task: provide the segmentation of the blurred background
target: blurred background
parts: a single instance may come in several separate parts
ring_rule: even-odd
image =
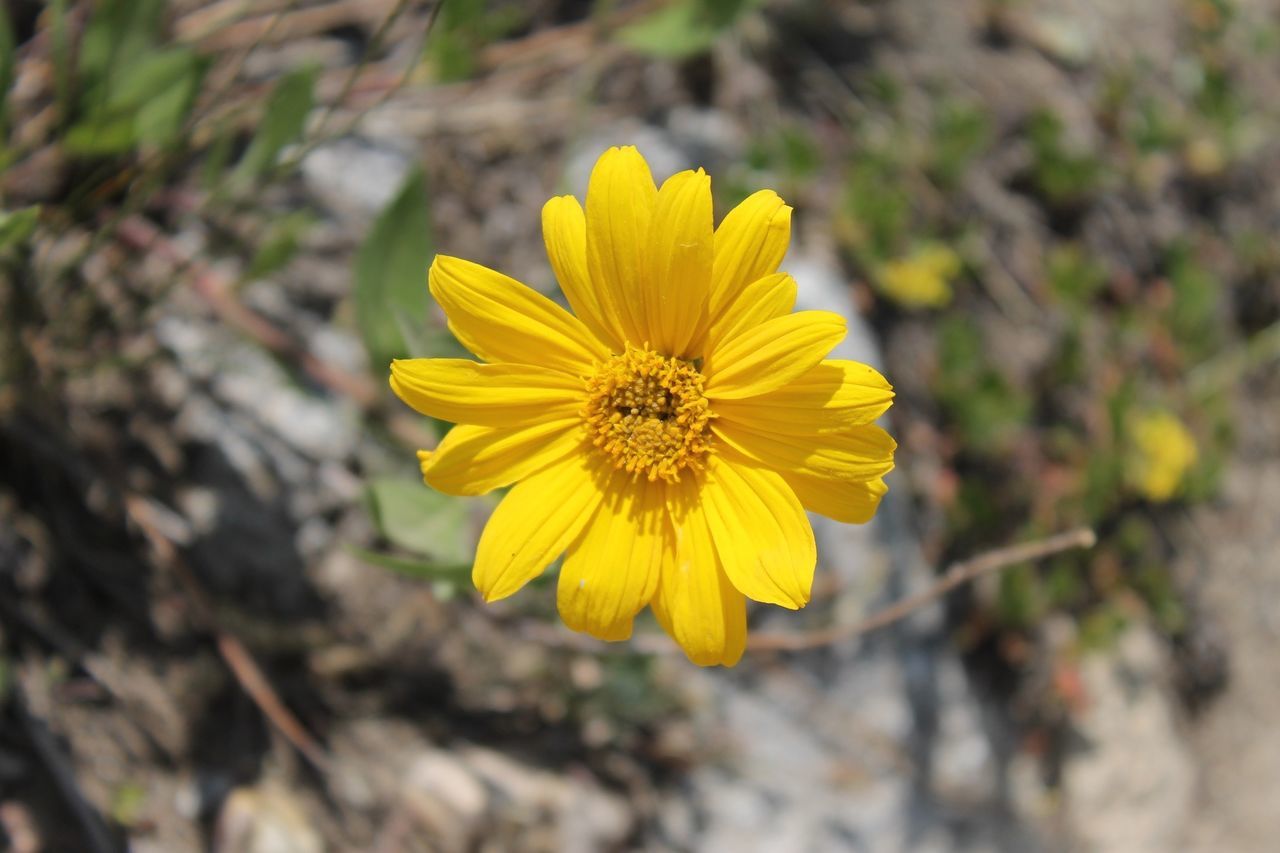
[[[1270,0],[444,0],[6,0],[0,20],[0,780],[0,848],[18,851],[667,851],[1270,850],[1280,827],[1280,657],[1280,379],[1280,8]],[[385,385],[390,357],[461,354],[424,286],[435,250],[479,261],[558,298],[540,239],[540,205],[554,193],[582,193],[591,163],[608,144],[637,144],[659,177],[696,165],[713,174],[718,216],[751,191],[773,187],[795,208],[791,271],[804,307],[838,310],[851,320],[841,355],[874,363],[899,391],[887,424],[901,445],[889,495],[871,526],[815,521],[821,558],[814,603],[802,613],[753,610],[752,629],[777,640],[730,671],[699,671],[652,636],[613,648],[567,633],[554,618],[554,571],[514,599],[482,608],[468,585],[473,542],[494,500],[447,498],[422,487],[413,450],[432,446],[444,429],[398,404]],[[822,633],[923,588],[951,562],[1086,525],[1099,544],[988,576],[890,628],[852,640]]]

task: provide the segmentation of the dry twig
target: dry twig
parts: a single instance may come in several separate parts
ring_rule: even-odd
[[[322,774],[327,775],[330,764],[327,754],[280,698],[250,653],[239,639],[221,627],[200,583],[182,558],[175,545],[155,520],[156,512],[151,501],[142,495],[130,493],[124,496],[125,512],[150,545],[156,562],[179,579],[196,614],[215,638],[218,651],[239,685],[278,731]]]
[[[778,634],[758,633],[748,638],[748,650],[793,651],[820,647],[856,637],[887,626],[904,618],[920,608],[939,599],[952,590],[979,577],[1020,564],[1078,548],[1091,548],[1096,542],[1096,536],[1090,528],[1080,528],[1039,540],[1003,547],[953,565],[927,589],[902,599],[853,624],[832,626],[828,628],[799,634]]]
[[[231,283],[205,263],[193,258],[151,223],[140,217],[129,217],[119,223],[116,236],[133,250],[157,253],[177,267],[191,270],[194,289],[207,303],[219,318],[272,353],[296,364],[319,383],[350,398],[366,409],[375,405],[381,397],[378,389],[364,376],[351,373],[323,361],[308,351],[304,345],[260,315],[245,306],[236,298]]]

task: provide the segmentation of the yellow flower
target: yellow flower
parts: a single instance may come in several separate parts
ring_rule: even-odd
[[[1176,494],[1186,473],[1197,462],[1198,452],[1194,437],[1177,417],[1166,411],[1153,411],[1134,416],[1128,426],[1131,450],[1126,462],[1126,475],[1132,487],[1151,501],[1160,502],[1168,501]]]
[[[808,602],[817,553],[805,508],[848,522],[869,521],[886,489],[882,477],[892,469],[895,442],[873,422],[891,406],[893,390],[881,375],[863,363],[823,359],[846,334],[843,317],[819,310],[792,313],[797,284],[778,269],[790,239],[790,210],[773,191],[756,192],[714,228],[710,179],[702,170],[677,173],[657,189],[640,152],[630,147],[605,151],[593,169],[584,210],[573,196],[553,197],[543,209],[543,230],[550,262],[576,316],[511,278],[468,261],[438,255],[430,270],[430,288],[456,337],[484,363],[455,359],[396,360],[390,386],[418,412],[457,423],[435,450],[418,453],[426,483],[448,494],[473,495],[513,484],[485,527],[478,545],[472,579],[488,602],[511,595],[564,554],[556,595],[566,625],[612,642],[630,637],[633,618],[646,605],[696,664],[736,664],[746,640],[745,598],[796,609]]]
[[[948,304],[953,296],[950,281],[960,270],[961,260],[952,250],[943,245],[934,243],[923,246],[906,258],[887,262],[879,269],[878,280],[881,290],[892,299],[905,307],[912,308],[942,307]]]

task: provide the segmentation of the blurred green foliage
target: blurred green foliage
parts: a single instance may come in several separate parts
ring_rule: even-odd
[[[437,594],[447,597],[455,594],[458,586],[469,581],[474,548],[472,520],[486,500],[482,498],[459,498],[442,494],[427,487],[419,480],[385,477],[372,479],[366,487],[366,498],[370,513],[380,534],[395,550],[391,553],[356,548],[352,551],[364,561],[412,578],[435,582]]]
[[[444,3],[425,47],[426,56],[437,78],[447,83],[469,79],[476,73],[480,51],[485,45],[514,31],[524,24],[527,12],[517,4],[504,4],[497,8],[485,0],[450,0]]]
[[[304,236],[317,222],[315,214],[309,211],[301,210],[272,220],[267,226],[264,237],[258,245],[242,277],[246,280],[265,278],[282,269],[298,254]]]
[[[1032,182],[1050,205],[1059,206],[1077,203],[1092,195],[1099,188],[1103,175],[1103,163],[1091,153],[1076,150],[1065,141],[1065,126],[1057,114],[1047,109],[1035,111],[1028,121],[1026,137],[1032,153]]]
[[[14,52],[16,48],[12,27],[8,14],[0,14],[0,139],[4,138],[8,131],[8,93],[13,82],[14,68]],[[6,160],[0,156],[0,169],[4,166]]]
[[[881,150],[864,151],[853,163],[846,175],[844,205],[850,245],[861,256],[871,261],[887,260],[906,247],[912,218],[912,205],[903,168],[891,153]]]
[[[981,454],[1000,455],[1011,451],[1013,442],[1028,428],[1031,403],[1029,396],[1019,392],[997,363],[993,362],[983,332],[967,317],[951,314],[943,318],[938,329],[939,354],[938,358],[939,372],[935,386],[939,401],[954,422],[966,447]]]
[[[77,91],[74,105],[70,105],[63,145],[72,153],[84,156],[114,155],[128,152],[139,146],[165,147],[178,139],[198,93],[208,62],[188,47],[166,45],[162,28],[164,8],[163,0],[110,0],[96,6],[80,41],[75,77]]]
[[[1105,267],[1096,259],[1092,257],[1077,243],[1065,243],[1051,247],[1046,258],[1046,275],[1050,289],[1067,309],[1076,314],[1085,310],[1107,285],[1108,273]]]
[[[674,0],[646,17],[621,29],[617,35],[620,42],[639,52],[656,58],[678,60],[705,53],[747,13],[761,4],[762,0]]]
[[[40,211],[38,207],[33,206],[13,211],[0,210],[0,258],[24,243],[31,237],[37,225]]]
[[[424,175],[416,170],[408,177],[395,197],[377,219],[356,257],[354,294],[357,322],[372,363],[379,372],[384,371],[393,358],[427,354],[432,348],[426,341],[427,318],[430,299],[427,287],[427,271],[434,253],[432,244],[428,192]]]
[[[315,66],[307,66],[288,73],[276,84],[265,105],[257,131],[232,173],[232,179],[245,186],[275,166],[283,149],[301,138],[306,128],[306,122],[314,103],[314,90],[319,68]]]
[[[980,106],[972,103],[949,99],[943,102],[938,109],[932,135],[934,142],[927,172],[943,191],[953,190],[959,183],[975,158],[979,157],[990,144],[992,133],[989,120]]]

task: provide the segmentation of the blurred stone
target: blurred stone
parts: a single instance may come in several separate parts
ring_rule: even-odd
[[[319,832],[314,828],[305,808],[288,790],[271,783],[265,783],[257,786],[237,788],[226,797],[217,819],[212,847],[213,853],[323,853],[324,844]]]
[[[393,198],[411,169],[410,158],[399,150],[360,138],[346,137],[317,146],[302,161],[302,172],[308,188],[321,202],[338,213],[357,219],[368,219],[377,215]]]
[[[431,750],[415,759],[405,775],[402,796],[404,802],[418,823],[422,825],[445,852],[470,850],[488,805],[489,798],[484,786],[473,772],[450,753]]]
[[[526,826],[549,820],[555,831],[554,849],[563,853],[585,853],[616,848],[632,832],[632,812],[624,802],[584,777],[556,774],[524,765],[494,751],[473,747],[459,752],[461,759],[506,801],[494,807],[505,819],[514,819]],[[519,849],[537,849],[533,844]]]
[[[46,848],[37,823],[29,808],[18,800],[8,800],[0,804],[0,828],[7,844],[6,849],[16,853],[38,853]]]
[[[1077,723],[1081,746],[1065,765],[1061,788],[1067,822],[1083,848],[1100,853],[1143,853],[1177,849],[1192,805],[1194,766],[1172,710],[1165,654],[1157,637],[1148,628],[1133,627],[1120,638],[1112,655],[1087,657],[1080,667],[1088,707]]]

